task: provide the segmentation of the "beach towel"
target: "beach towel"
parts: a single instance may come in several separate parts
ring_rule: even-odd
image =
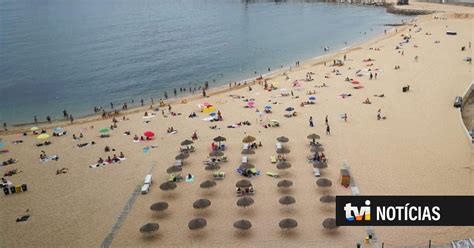
[[[357,89],[361,89],[365,87],[361,85],[357,85],[359,86],[355,86],[352,88]]]
[[[148,119],[156,117],[156,115],[154,114],[150,114],[152,115],[144,116],[143,115],[143,119]]]
[[[52,155],[48,156],[41,160],[40,158],[40,161],[45,162],[47,162],[53,160],[57,161],[59,158],[57,155]]]
[[[280,175],[276,172],[269,171],[265,173],[267,174],[266,175],[270,176],[271,177],[278,178],[279,176]]]
[[[144,147],[143,150],[144,154],[147,154],[149,152],[150,148],[151,147],[146,146],[148,147]]]

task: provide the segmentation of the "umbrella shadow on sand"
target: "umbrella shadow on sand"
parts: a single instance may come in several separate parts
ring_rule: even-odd
[[[172,214],[168,211],[163,211],[165,212],[156,212],[152,213],[152,218],[155,219],[163,219],[168,217]]]
[[[280,213],[284,215],[289,214],[293,214],[297,212],[295,208],[291,206],[282,206],[279,211],[280,211]]]
[[[147,243],[155,242],[155,241],[159,240],[164,236],[160,233],[156,233],[152,235],[143,235],[142,239]]]

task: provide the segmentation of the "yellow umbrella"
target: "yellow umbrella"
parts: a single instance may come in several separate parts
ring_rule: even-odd
[[[216,108],[212,106],[208,107],[207,107],[203,109],[204,114],[205,113],[209,113],[217,111],[216,110]]]
[[[41,134],[37,136],[37,139],[46,139],[50,137],[48,134]]]
[[[36,131],[40,129],[37,127],[33,127],[29,130],[34,131]]]

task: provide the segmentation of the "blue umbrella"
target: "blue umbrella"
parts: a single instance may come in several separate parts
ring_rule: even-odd
[[[53,129],[53,133],[63,133],[65,130],[63,128],[57,127]]]
[[[314,96],[310,96],[309,99],[310,100],[314,101],[315,99],[316,101],[316,97]]]
[[[211,115],[209,116],[216,116],[218,114],[214,112],[209,114]]]
[[[293,107],[289,107],[284,110],[290,112],[295,110],[294,109]]]
[[[268,105],[267,104],[264,108],[268,110],[273,108],[271,107],[273,106]]]

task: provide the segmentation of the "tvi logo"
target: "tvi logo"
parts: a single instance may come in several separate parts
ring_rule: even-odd
[[[371,217],[370,200],[366,200],[365,203],[366,206],[363,206],[359,208],[355,206],[352,206],[351,203],[347,203],[344,208],[346,220],[350,221],[354,221],[354,219],[357,221],[365,220],[366,221],[371,221]]]

